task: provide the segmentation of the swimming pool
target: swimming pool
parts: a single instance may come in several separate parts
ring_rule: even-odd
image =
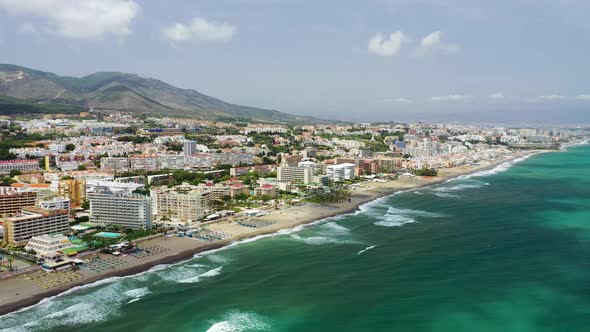
[[[121,235],[120,233],[108,232],[100,232],[94,235],[95,237],[112,238],[116,238],[121,237]]]

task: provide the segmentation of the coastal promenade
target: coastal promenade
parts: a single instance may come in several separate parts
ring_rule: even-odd
[[[79,286],[102,283],[108,278],[128,276],[143,272],[162,264],[170,264],[190,259],[197,253],[217,249],[242,240],[275,233],[283,229],[288,229],[333,216],[354,212],[363,204],[398,191],[425,187],[444,182],[452,178],[494,168],[503,163],[509,162],[533,153],[535,151],[523,151],[491,161],[481,163],[475,166],[464,166],[439,170],[438,177],[413,177],[390,181],[362,183],[353,190],[350,201],[343,203],[329,205],[305,204],[270,211],[267,215],[257,218],[264,227],[245,227],[230,220],[225,220],[209,225],[211,231],[232,235],[222,240],[208,241],[184,237],[159,238],[144,242],[138,245],[144,249],[145,254],[117,257],[101,254],[85,258],[88,263],[82,268],[62,277],[52,276],[20,276],[0,281],[0,314],[5,314],[37,303],[46,298],[66,292],[76,291]]]

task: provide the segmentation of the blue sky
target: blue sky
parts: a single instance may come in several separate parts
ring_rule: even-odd
[[[180,87],[193,89],[234,103],[280,110],[291,113],[360,121],[393,120],[412,118],[525,120],[536,119],[590,120],[590,68],[588,61],[590,38],[590,1],[509,0],[483,1],[451,0],[201,0],[197,1],[85,0],[0,0],[0,62],[18,64],[63,75],[82,76],[98,71],[122,71],[157,78]]]

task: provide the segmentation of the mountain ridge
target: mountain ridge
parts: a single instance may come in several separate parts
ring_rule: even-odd
[[[205,120],[234,119],[241,121],[276,123],[286,123],[333,122],[308,116],[299,116],[272,110],[233,104],[209,96],[192,89],[179,88],[158,79],[142,77],[136,74],[108,71],[93,73],[82,77],[62,76],[52,73],[11,64],[0,64],[0,96],[9,97],[41,103],[52,103],[59,102],[70,105],[101,110],[110,110],[144,114],[156,114],[167,116],[188,117]]]

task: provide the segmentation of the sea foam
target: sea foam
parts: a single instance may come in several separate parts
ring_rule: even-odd
[[[375,248],[377,246],[373,245],[368,247],[367,247],[364,249],[360,250],[357,254],[358,255],[360,255],[366,252]]]
[[[205,332],[239,332],[249,330],[266,331],[270,330],[271,326],[264,317],[262,317],[254,313],[235,311],[224,316],[222,321],[216,322]]]
[[[204,278],[208,278],[213,277],[219,275],[222,271],[222,267],[217,267],[219,268],[212,269],[206,272],[200,274],[196,276],[181,280],[177,281],[180,283],[196,283],[200,281]]]

